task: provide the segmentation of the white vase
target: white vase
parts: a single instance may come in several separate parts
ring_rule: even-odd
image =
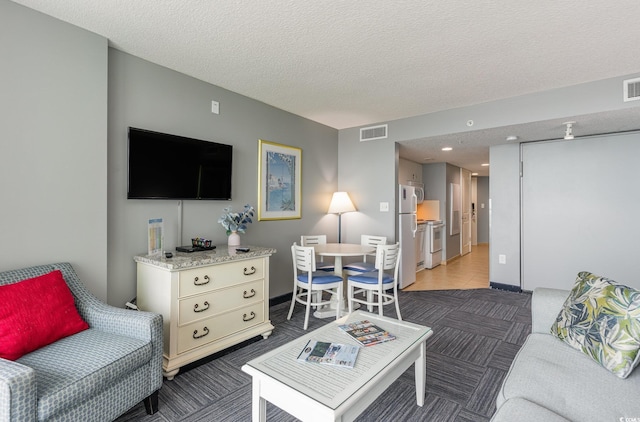
[[[228,246],[231,247],[235,247],[240,246],[241,242],[241,240],[240,236],[237,232],[233,231],[228,237]]]

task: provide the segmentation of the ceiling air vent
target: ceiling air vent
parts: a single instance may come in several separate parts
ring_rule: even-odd
[[[363,128],[360,129],[360,142],[380,139],[384,139],[388,137],[388,125],[387,124],[383,125],[375,126]]]
[[[623,92],[625,102],[629,101],[640,100],[640,78],[634,78],[636,79],[631,79],[623,81],[624,87],[624,94]]]

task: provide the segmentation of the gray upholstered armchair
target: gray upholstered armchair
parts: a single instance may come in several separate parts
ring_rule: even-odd
[[[70,420],[77,421],[106,421],[114,419],[143,400],[148,413],[154,413],[158,406],[158,391],[162,384],[162,317],[158,314],[132,311],[109,306],[91,295],[81,282],[69,263],[60,263],[33,267],[12,271],[0,272],[0,285],[5,285],[60,270],[75,299],[75,304],[82,319],[88,323],[89,328],[29,353],[14,361],[0,359],[0,421]]]

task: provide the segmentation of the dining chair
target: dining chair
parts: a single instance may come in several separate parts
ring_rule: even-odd
[[[301,246],[310,246],[327,243],[326,235],[301,235]],[[319,263],[316,257],[316,270],[321,271],[327,271],[334,272],[335,268],[333,264],[328,262],[326,264],[324,261],[324,257],[319,255]]]
[[[331,300],[322,301],[322,292],[326,291],[332,295],[337,295],[337,299],[336,319],[340,318],[340,305],[343,296],[342,291],[343,281],[341,277],[334,274],[316,270],[315,252],[313,247],[298,246],[295,242],[291,248],[293,264],[294,279],[294,287],[292,300],[287,319],[290,321],[296,301],[306,306],[304,324],[304,331],[308,326],[309,314],[312,306],[317,307],[330,304]]]
[[[345,264],[343,268],[347,275],[357,275],[355,274],[370,272],[375,270],[375,262],[371,262],[368,260],[368,256],[372,256],[375,260],[375,253],[363,255],[362,261]],[[361,235],[361,245],[372,246],[383,245],[387,243],[387,236]]]
[[[379,315],[383,316],[383,306],[394,302],[398,320],[402,320],[398,299],[398,278],[399,264],[401,257],[401,249],[398,243],[391,245],[378,245],[376,248],[375,270],[371,272],[355,274],[348,277],[347,290],[347,295],[349,314],[353,311],[353,302],[365,305],[370,313],[374,306],[378,306],[378,311]],[[365,299],[356,298],[355,295],[362,292],[366,292],[367,294]],[[389,290],[394,290],[390,294]]]

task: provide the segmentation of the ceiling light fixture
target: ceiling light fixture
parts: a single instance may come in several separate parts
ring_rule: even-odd
[[[506,137],[506,141],[514,141],[518,140],[518,136],[512,135]]]
[[[490,165],[489,163],[485,163],[481,164],[481,166],[486,167]]]
[[[450,151],[454,148],[450,147],[444,147],[443,146],[442,151]]]
[[[574,121],[567,121],[569,122],[565,122],[562,124],[566,125],[566,129],[564,139],[566,140],[570,140],[574,139],[574,136],[572,130],[573,124],[577,123]]]

